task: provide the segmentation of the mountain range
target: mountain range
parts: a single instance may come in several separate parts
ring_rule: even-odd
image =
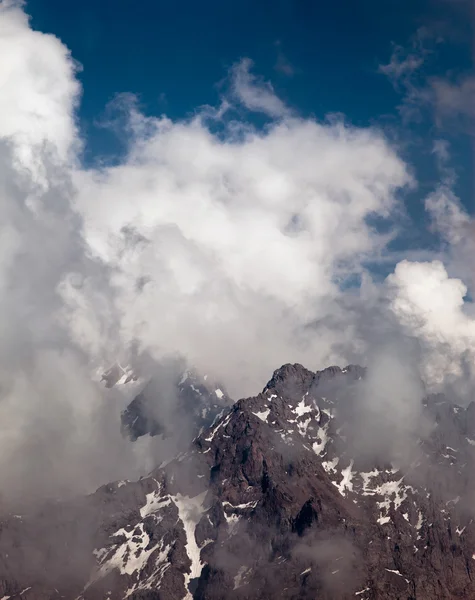
[[[189,370],[176,378],[173,405],[168,404],[158,377],[149,381],[122,414],[123,431],[132,441],[145,434],[177,437],[176,455],[137,481],[118,481],[106,484],[90,495],[66,500],[52,500],[18,514],[3,514],[0,526],[0,600],[181,600],[252,600],[256,599],[315,600],[436,600],[475,597],[475,526],[473,520],[475,441],[475,403],[462,408],[443,395],[425,395],[420,404],[417,421],[404,438],[400,438],[394,406],[394,433],[391,415],[385,419],[365,404],[367,369],[353,365],[312,372],[298,364],[287,364],[276,370],[260,394],[233,402],[223,387]],[[191,425],[177,432],[166,427],[171,410],[174,424],[184,417]],[[112,387],[121,376],[108,379]]]

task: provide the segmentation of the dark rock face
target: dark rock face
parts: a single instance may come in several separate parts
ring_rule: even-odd
[[[419,600],[475,598],[475,546],[473,464],[475,457],[475,435],[471,438],[472,408],[458,407],[442,396],[426,397],[421,409],[431,427],[417,445],[418,452],[409,465],[392,464],[386,455],[361,458],[352,454],[351,438],[352,412],[344,406],[364,379],[366,370],[353,366],[312,373],[299,365],[286,365],[276,371],[260,395],[237,402],[194,439],[188,450],[138,482],[118,482],[104,486],[91,495],[73,502],[49,504],[27,514],[5,517],[0,525],[0,598],[88,600],[118,599],[147,600],[176,600],[187,597],[202,600],[300,599]]]

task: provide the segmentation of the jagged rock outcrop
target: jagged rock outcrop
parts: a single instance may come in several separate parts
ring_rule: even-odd
[[[0,530],[0,598],[88,600],[110,599],[159,600],[194,598],[200,600],[301,599],[418,600],[475,599],[475,528],[473,522],[473,467],[475,444],[470,428],[472,408],[458,407],[442,396],[426,397],[420,408],[426,425],[423,437],[413,440],[415,450],[409,463],[396,464],[389,455],[365,452],[363,457],[355,452],[354,420],[362,417],[358,404],[367,371],[355,365],[312,373],[300,365],[285,365],[276,371],[260,395],[240,400],[226,410],[175,459],[137,482],[118,482],[104,486],[91,495],[73,502],[51,503],[25,514],[3,518]],[[371,435],[371,431],[360,428],[357,434]]]

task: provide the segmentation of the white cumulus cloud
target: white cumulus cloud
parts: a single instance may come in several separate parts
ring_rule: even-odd
[[[445,378],[455,377],[464,375],[464,368],[469,367],[469,376],[473,379],[475,372],[473,367],[475,356],[475,320],[466,311],[464,298],[467,292],[465,284],[459,279],[449,277],[443,264],[439,261],[420,263],[403,261],[397,265],[394,273],[388,277],[388,282],[393,292],[391,308],[408,334],[418,339],[423,346],[423,355],[422,372],[428,384],[434,386],[442,384]]]
[[[225,381],[234,395],[256,392],[278,365],[297,360],[315,369],[359,354],[364,360],[366,339],[361,334],[358,307],[363,298],[351,284],[366,273],[366,263],[378,261],[389,240],[370,224],[373,217],[389,219],[400,213],[400,195],[412,182],[409,169],[380,130],[300,118],[276,95],[271,85],[253,75],[248,59],[231,68],[226,108],[237,102],[271,118],[265,129],[256,131],[247,121],[229,121],[227,111],[198,111],[196,117],[176,121],[142,116],[133,106],[128,109],[130,144],[125,158],[114,167],[83,168],[80,158],[82,143],[75,123],[80,91],[76,65],[67,48],[55,37],[32,30],[20,2],[0,2],[0,56],[0,85],[5,92],[0,97],[0,481],[5,489],[39,489],[43,469],[51,468],[43,490],[89,488],[117,475],[120,467],[134,469],[143,458],[121,438],[117,419],[125,398],[113,400],[92,378],[91,372],[113,360],[140,361],[141,355],[156,360],[177,352],[198,368]],[[447,277],[442,264],[417,265],[402,262],[388,282],[393,291],[392,310],[404,327],[436,349],[441,338],[456,353],[470,346],[471,329],[462,309],[463,284]],[[220,122],[219,134],[209,124],[209,115]],[[382,292],[371,293],[371,302],[376,303]]]

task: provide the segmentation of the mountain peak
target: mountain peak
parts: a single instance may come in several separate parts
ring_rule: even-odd
[[[474,493],[470,475],[475,465],[475,441],[466,435],[466,420],[473,410],[456,406],[443,396],[430,398],[420,406],[432,427],[416,447],[418,452],[408,469],[378,456],[361,460],[351,443],[352,423],[344,409],[348,395],[358,387],[366,372],[360,366],[330,367],[314,373],[299,364],[287,364],[276,370],[261,394],[221,407],[219,411],[171,461],[136,482],[121,481],[103,486],[93,495],[4,519],[0,533],[0,594],[24,600],[44,600],[61,597],[67,600],[141,599],[225,599],[344,600],[355,597],[366,600],[475,598],[475,573],[472,569],[475,541],[471,502]],[[203,393],[198,375],[189,373],[174,380],[179,393],[188,394],[188,406],[201,406]],[[216,399],[214,384],[207,391]]]

